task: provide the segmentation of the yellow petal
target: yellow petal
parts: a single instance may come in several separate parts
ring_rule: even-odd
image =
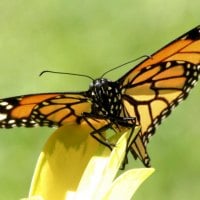
[[[100,199],[110,187],[115,176],[124,158],[124,156],[127,146],[127,142],[130,136],[131,132],[130,130],[125,133],[118,134],[114,134],[110,141],[116,142],[119,138],[122,135],[112,152],[106,147],[98,142],[90,136],[91,128],[87,126],[66,125],[67,126],[59,128],[48,140],[44,148],[39,157],[36,167],[31,186],[29,194],[29,198],[34,197],[40,197],[44,199],[52,200],[56,199],[60,200],[65,199],[69,200],[70,199]],[[132,139],[136,136],[139,129],[137,127],[135,131],[132,135]]]
[[[112,185],[109,189],[107,193],[102,199],[105,200],[113,200],[120,199],[127,200],[131,199],[136,190],[137,190],[142,183],[143,182],[154,172],[154,169],[152,168],[142,168],[138,169],[135,169],[129,170],[125,172],[121,175],[114,181]]]
[[[99,145],[101,145],[94,139],[90,135],[91,130],[88,126],[83,127],[72,125],[67,125],[69,126],[62,127],[58,129],[51,135],[39,157],[36,167],[31,186],[29,194],[29,197],[34,196],[40,196],[46,199],[51,200],[59,199],[57,200],[65,199],[66,191],[76,191],[78,185],[85,168],[88,162],[91,158]]]
[[[124,156],[126,151],[127,145],[127,143],[130,138],[131,130],[130,130],[125,133],[115,135],[112,137],[111,141],[114,140],[119,139],[117,143],[110,156],[105,157],[105,153],[101,153],[100,155],[93,156],[88,165],[85,171],[81,180],[76,194],[74,194],[75,196],[71,194],[73,198],[72,199],[76,197],[76,200],[80,200],[84,199],[91,200],[102,199],[102,197],[111,185],[113,180],[118,172],[119,168],[124,160]],[[136,136],[140,128],[136,128],[136,129],[132,135],[131,140]],[[98,149],[99,152],[103,150],[103,145],[101,145]]]

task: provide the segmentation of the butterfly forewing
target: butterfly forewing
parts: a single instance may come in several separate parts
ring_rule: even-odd
[[[197,26],[197,27],[179,37],[159,50],[137,65],[131,70],[126,74],[119,79],[120,82],[123,82],[123,85],[127,85],[128,81],[135,77],[140,71],[152,65],[167,61],[183,61],[192,63],[198,65],[200,61],[199,59],[200,45],[200,26]]]
[[[88,102],[88,98],[84,96],[84,93],[80,94],[72,93],[48,93],[46,94],[37,94],[21,96],[13,97],[0,100],[0,127],[5,128],[11,128],[17,126],[33,127],[36,126],[58,126],[62,125],[66,123],[79,123],[79,119],[81,116],[82,112],[90,112],[91,108],[91,103]]]

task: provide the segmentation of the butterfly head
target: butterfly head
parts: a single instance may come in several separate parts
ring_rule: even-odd
[[[97,79],[93,80],[93,81],[90,85],[89,90],[92,96],[106,95],[109,91],[110,93],[113,88],[115,84],[114,82],[107,80],[109,79],[104,78],[101,78]]]

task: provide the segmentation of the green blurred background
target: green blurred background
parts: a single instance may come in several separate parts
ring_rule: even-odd
[[[5,97],[23,94],[60,91],[72,91],[87,90],[89,82],[87,79],[60,75],[47,74],[41,78],[37,75],[43,70],[52,70],[88,74],[95,78],[107,70],[124,62],[144,55],[148,55],[200,23],[199,1],[177,0],[170,1],[148,0],[122,0],[99,1],[87,0],[61,1],[57,0],[29,1],[25,0],[11,1],[1,0],[0,5],[0,97]],[[141,200],[146,199],[151,200],[160,199],[165,200],[190,199],[197,200],[200,196],[200,130],[200,84],[192,92],[188,100],[179,106],[176,110],[160,127],[148,146],[148,149],[152,159],[152,164],[156,171],[142,186],[137,192],[134,199]],[[32,129],[17,128],[10,130],[0,129],[0,199],[12,200],[27,196],[35,164],[40,151],[44,143],[53,130],[49,128],[38,128]],[[106,76],[114,80],[123,75],[131,66],[127,66]],[[130,160],[131,166],[143,167],[140,163]]]

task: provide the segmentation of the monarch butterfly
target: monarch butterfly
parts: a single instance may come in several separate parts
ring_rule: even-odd
[[[81,124],[86,122],[94,129],[92,136],[109,146],[105,138],[101,137],[101,132],[109,128],[131,127],[134,129],[135,124],[141,126],[140,132],[131,145],[130,150],[134,157],[140,159],[146,167],[150,166],[150,160],[146,148],[150,136],[155,133],[155,128],[160,124],[162,120],[170,114],[173,108],[186,98],[188,94],[198,80],[200,73],[200,26],[196,27],[178,38],[144,60],[116,81],[111,81],[102,77],[93,81],[87,91],[81,92],[46,93],[40,94],[35,94],[6,98],[0,100],[0,128],[11,128],[17,126],[33,127],[38,126],[61,126],[68,123],[72,123]],[[103,125],[97,131],[93,124],[95,121]]]

